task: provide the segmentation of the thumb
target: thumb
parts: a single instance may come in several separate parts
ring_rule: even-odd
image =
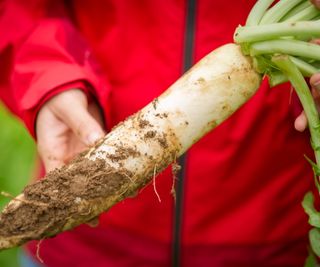
[[[311,86],[319,91],[320,89],[320,73],[316,73],[318,74],[314,74],[310,79],[310,84]]]
[[[300,115],[295,119],[294,126],[297,131],[302,132],[307,128],[308,124],[308,122],[304,111],[302,111]]]
[[[101,125],[98,122],[88,111],[88,104],[87,99],[85,95],[82,91],[76,90],[71,90],[62,94],[60,99],[53,103],[53,110],[60,119],[69,126],[76,136],[87,146],[92,146],[100,139],[105,135]]]

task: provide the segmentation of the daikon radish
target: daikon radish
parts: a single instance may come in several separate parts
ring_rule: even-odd
[[[173,162],[202,137],[228,118],[240,107],[254,95],[260,85],[263,75],[270,75],[275,84],[292,79],[291,74],[275,55],[282,54],[294,69],[296,75],[309,76],[318,71],[316,64],[319,60],[320,49],[317,45],[308,43],[309,39],[320,36],[319,22],[311,19],[320,15],[319,11],[311,14],[305,11],[310,5],[300,0],[294,4],[290,1],[282,0],[270,8],[273,1],[262,0],[257,3],[248,17],[247,26],[237,28],[235,35],[235,44],[227,44],[208,54],[161,95],[141,110],[118,125],[94,147],[80,155],[66,166],[48,173],[45,178],[25,187],[24,191],[9,203],[0,215],[0,249],[17,246],[33,239],[41,239],[52,236],[91,220],[125,198],[132,195],[147,184],[160,172]],[[309,14],[308,21],[298,21],[305,17],[299,14],[303,11]],[[282,18],[299,20],[295,22],[280,21]],[[305,47],[312,48],[312,52],[303,52]],[[288,2],[292,3],[284,11],[283,7]],[[303,2],[305,6],[297,8]],[[316,56],[313,52],[319,52]]]

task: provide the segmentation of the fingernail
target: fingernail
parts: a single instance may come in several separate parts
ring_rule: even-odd
[[[103,137],[100,133],[96,132],[93,132],[89,134],[87,138],[87,144],[90,145],[94,145],[97,141]]]

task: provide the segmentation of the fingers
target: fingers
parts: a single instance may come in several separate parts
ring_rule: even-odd
[[[60,167],[65,164],[78,153],[86,149],[87,146],[91,146],[98,140],[104,136],[102,117],[98,107],[94,102],[88,105],[86,96],[82,91],[76,90],[71,90],[59,94],[51,99],[42,107],[38,114],[36,123],[37,145],[39,153],[47,171]]]
[[[37,148],[40,156],[44,164],[46,171],[50,171],[63,165],[64,165],[64,153],[66,150],[66,139],[64,133],[68,130],[66,125],[56,118],[54,114],[48,108],[44,107],[39,111],[36,124],[37,140]]]
[[[311,0],[311,1],[316,7],[320,9],[320,0]]]
[[[302,132],[306,129],[308,124],[307,119],[303,110],[301,113],[296,119],[294,123],[294,126],[297,131]]]
[[[312,94],[314,100],[319,113],[320,111],[320,73],[314,75],[310,78],[310,82]],[[307,128],[308,124],[307,118],[304,111],[296,118],[294,125],[295,129],[298,131],[302,132]]]
[[[310,83],[311,87],[317,89],[317,91],[320,91],[320,73],[316,73],[318,74],[314,74],[310,79]]]
[[[320,73],[316,73],[318,74],[315,74],[311,77],[309,82],[311,86],[312,94],[316,104],[319,113],[320,111]],[[307,118],[304,111],[295,119],[294,126],[296,130],[302,132],[307,128],[308,124]],[[316,7],[320,8],[320,0],[311,0],[311,1]],[[320,39],[315,39],[311,41],[312,43],[320,45]]]
[[[52,157],[52,159],[43,160],[43,162],[45,169],[46,172],[49,172],[57,168],[59,168],[63,166],[64,165],[63,161],[60,160],[56,158]]]
[[[101,126],[95,118],[89,113],[88,109],[88,105],[86,97],[84,93],[78,90],[70,90],[59,95],[59,98],[53,100],[51,104],[51,108],[54,113],[63,121],[68,125],[79,139],[87,146],[91,146],[104,136],[104,132]]]

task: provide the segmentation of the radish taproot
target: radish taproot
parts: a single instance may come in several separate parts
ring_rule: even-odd
[[[259,86],[261,77],[253,68],[249,58],[242,55],[239,46],[233,44],[229,44],[214,51],[202,60],[165,92],[140,111],[117,126],[97,145],[65,167],[53,171],[47,174],[46,178],[26,187],[22,195],[11,201],[0,216],[0,247],[4,248],[17,245],[31,239],[40,239],[74,227],[93,218],[109,208],[127,196],[131,195],[153,178],[154,173],[158,173],[171,163],[206,133],[230,116],[237,108],[253,95]]]
[[[257,2],[248,18],[246,26],[237,28],[235,35],[235,44],[228,44],[217,49],[209,54],[200,61],[166,91],[152,102],[117,126],[94,147],[83,153],[67,165],[48,173],[45,178],[27,186],[19,196],[11,200],[0,215],[0,250],[20,245],[30,240],[49,237],[91,220],[123,199],[135,193],[153,179],[155,175],[167,167],[203,136],[225,120],[251,97],[258,89],[264,74],[270,75],[275,84],[292,79],[292,72],[286,72],[286,68],[273,54],[285,54],[290,66],[300,75],[309,76],[318,71],[316,65],[320,56],[303,53],[301,47],[307,46],[320,53],[320,47],[306,43],[313,37],[320,37],[320,33],[317,28],[319,22],[313,20],[320,12],[310,14],[304,10],[311,7],[304,1],[282,0],[270,7],[274,1],[262,0]],[[277,23],[283,18],[301,20],[301,12],[308,13],[310,21],[295,22],[295,25],[286,21]],[[300,46],[289,49],[288,42],[302,42]],[[268,50],[268,43],[279,41]],[[311,96],[311,103],[306,103],[314,107]],[[314,126],[318,121],[308,124]],[[283,9],[289,3],[290,8]],[[306,30],[303,23],[308,23]],[[296,8],[304,4],[303,8]],[[311,116],[316,116],[312,111]]]

